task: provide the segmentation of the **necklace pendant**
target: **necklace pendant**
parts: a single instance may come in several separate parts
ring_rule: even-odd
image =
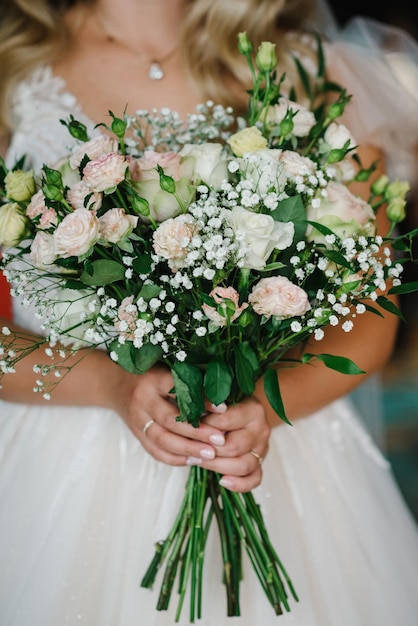
[[[160,80],[164,77],[164,73],[159,63],[155,61],[153,61],[150,65],[148,73],[149,78],[152,80]]]

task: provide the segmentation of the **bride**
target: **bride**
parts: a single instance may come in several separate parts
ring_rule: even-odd
[[[138,586],[153,553],[153,544],[167,535],[182,494],[189,465],[196,464],[223,474],[222,485],[235,492],[255,490],[271,536],[301,598],[288,614],[276,618],[248,563],[243,564],[242,617],[233,619],[238,625],[353,626],[415,626],[417,613],[418,533],[392,477],[389,465],[373,443],[347,396],[360,381],[315,364],[280,372],[282,394],[293,428],[283,424],[270,408],[259,384],[253,397],[233,407],[206,405],[208,414],[199,429],[175,421],[176,409],[168,399],[173,379],[161,366],[139,376],[127,373],[98,349],[70,371],[47,403],[34,392],[36,351],[19,363],[15,374],[3,377],[0,393],[0,560],[0,615],[3,626],[121,626],[174,624],[175,605],[166,612],[156,612],[156,594]],[[273,39],[287,75],[295,79],[291,54],[297,54],[309,64],[313,59],[312,38],[303,31],[312,24],[321,29],[326,15],[309,0],[118,0],[0,0],[0,132],[8,164],[26,154],[27,164],[38,171],[44,163],[54,164],[67,151],[70,138],[60,120],[73,115],[91,129],[112,112],[169,107],[184,117],[206,98],[242,109],[247,76],[236,48],[237,33],[246,30],[254,43]],[[418,140],[413,97],[399,82],[392,83],[402,125],[402,140],[398,141],[396,120],[383,116],[377,126],[376,101],[368,99],[369,86],[378,84],[384,57],[370,53],[368,63],[356,44],[340,40],[326,44],[331,79],[345,83],[361,104],[349,118],[350,128],[362,145],[362,162],[371,164],[390,145],[391,151]],[[320,351],[347,355],[371,376],[389,359],[396,335],[396,318],[363,315],[349,336],[334,328],[327,332]],[[227,624],[224,592],[217,565],[220,558],[216,537],[211,537],[206,566],[202,624],[209,626]],[[40,334],[39,321],[17,302],[14,313],[15,326]],[[353,190],[367,197],[365,182]]]

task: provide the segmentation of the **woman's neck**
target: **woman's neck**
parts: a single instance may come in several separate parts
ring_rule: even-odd
[[[116,41],[122,41],[134,50],[155,57],[163,56],[166,52],[177,44],[182,23],[185,4],[183,0],[125,0],[98,0],[90,9],[90,17],[99,31],[101,30],[105,36],[112,38]]]

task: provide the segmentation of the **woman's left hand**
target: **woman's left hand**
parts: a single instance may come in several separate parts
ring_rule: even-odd
[[[258,486],[262,478],[262,463],[268,451],[271,428],[267,420],[262,404],[254,398],[247,398],[234,406],[228,407],[226,411],[222,413],[211,412],[204,418],[204,422],[224,432],[225,436],[225,443],[221,446],[216,446],[216,457],[211,460],[206,460],[191,458],[187,460],[188,465],[198,464],[204,468],[223,474],[221,485],[235,492],[247,492]]]

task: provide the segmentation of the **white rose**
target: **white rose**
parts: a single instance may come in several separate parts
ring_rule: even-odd
[[[101,237],[105,240],[112,243],[116,243],[128,235],[136,227],[139,217],[126,214],[125,210],[121,208],[112,208],[99,218],[99,232]]]
[[[58,226],[53,235],[57,257],[67,258],[73,256],[80,256],[86,253],[94,243],[98,240],[99,234],[99,223],[98,219],[94,213],[86,209],[78,209],[72,213],[68,214]]]
[[[163,190],[161,188],[159,180],[155,179],[144,180],[134,184],[136,190],[140,196],[148,201],[151,215],[154,220],[158,222],[162,222],[177,215],[182,211],[177,198],[187,207],[195,198],[196,189],[194,185],[191,185],[188,178],[182,178],[175,182],[176,190],[176,195]],[[148,218],[140,218],[146,222]]]
[[[56,301],[52,302],[46,314],[48,322],[53,330],[55,330],[60,336],[60,343],[66,346],[70,346],[75,349],[79,349],[90,344],[84,341],[85,333],[91,326],[89,320],[93,319],[98,310],[99,304],[99,300],[94,292],[87,290],[60,289],[56,291]]]
[[[347,127],[342,124],[332,122],[327,129],[324,135],[324,139],[331,149],[340,149],[344,146],[347,141],[349,142],[348,147],[353,149],[356,145],[355,140],[350,132]]]
[[[202,182],[207,184],[216,189],[219,189],[222,182],[228,179],[228,173],[227,160],[224,156],[224,149],[222,145],[217,143],[205,143],[201,144],[185,144],[179,154],[185,157],[193,157],[194,164],[193,179],[194,184]]]
[[[294,235],[294,226],[293,222],[284,223],[275,221],[271,216],[252,212],[239,207],[234,207],[229,213],[229,222],[235,231],[239,231],[245,234],[246,245],[251,249],[246,257],[244,267],[251,269],[262,269],[274,249],[284,250],[292,244]]]
[[[233,134],[227,141],[236,157],[241,157],[247,153],[252,153],[266,148],[268,144],[267,140],[263,135],[259,128],[255,126],[246,127]]]
[[[342,160],[333,164],[332,166],[335,170],[335,174],[334,179],[339,182],[351,182],[354,178],[357,172],[357,168],[351,156],[347,156]]]
[[[269,108],[268,117],[268,124],[271,125],[280,124],[285,117],[289,109],[296,114],[293,116],[292,121],[294,126],[291,134],[297,137],[306,137],[316,122],[313,112],[302,105],[291,100],[285,97],[281,97],[276,105]]]
[[[28,171],[18,170],[13,171],[11,170],[5,176],[4,181],[6,196],[11,199],[17,202],[21,202],[29,200],[36,190],[34,177],[33,174],[33,170]]]
[[[277,319],[284,319],[296,316],[301,316],[311,309],[307,293],[301,288],[293,283],[285,277],[281,276],[276,276],[261,279],[254,287],[247,300],[252,304],[254,310],[257,314],[269,317],[273,316]]]
[[[57,257],[55,250],[54,239],[52,235],[42,231],[38,231],[31,245],[30,254],[31,260],[35,267],[42,269],[53,264]]]
[[[0,205],[0,246],[11,247],[19,244],[24,239],[28,232],[28,220],[18,204],[14,202]]]
[[[193,159],[184,157],[174,152],[156,152],[148,149],[142,157],[129,162],[130,174],[134,187],[138,194],[148,202],[151,216],[155,221],[160,222],[178,215],[182,209],[178,199],[182,205],[187,206],[192,202],[195,196],[196,188],[190,183],[193,172]],[[162,189],[160,183],[160,175],[158,171],[158,165],[163,169],[165,175],[171,177],[175,184],[175,194]],[[148,221],[147,217],[142,220]]]
[[[319,203],[312,206],[312,204],[307,207],[307,220],[322,224],[332,230],[335,234],[341,238],[346,238],[355,235],[373,235],[376,229],[375,222],[375,215],[371,206],[361,198],[352,194],[345,185],[331,180],[326,187],[327,198],[321,198]],[[308,241],[313,241],[325,243],[325,237],[309,224],[306,233]]]

